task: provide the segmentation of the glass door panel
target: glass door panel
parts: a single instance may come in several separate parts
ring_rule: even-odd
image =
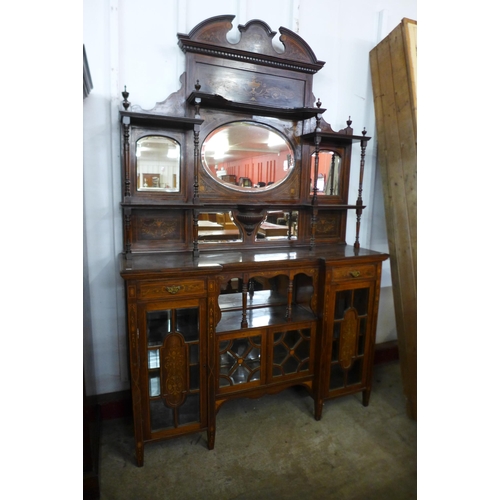
[[[147,365],[149,385],[149,393],[150,423],[152,432],[201,422],[200,407],[201,368],[200,351],[200,309],[199,305],[185,307],[174,303],[172,307],[162,310],[146,311],[147,349]]]
[[[261,335],[258,336],[223,340],[219,342],[219,388],[228,387],[261,380]]]
[[[332,345],[330,363],[330,370],[329,391],[340,389],[363,382],[364,355],[366,351],[368,315],[369,310],[372,284],[353,289],[337,291],[335,295],[333,326],[331,334]]]
[[[301,328],[292,330],[275,332],[273,338],[273,347],[272,374],[273,378],[306,372],[309,370],[310,363],[311,341],[311,328]]]

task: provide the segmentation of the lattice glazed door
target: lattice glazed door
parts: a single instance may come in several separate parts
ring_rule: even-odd
[[[370,323],[374,286],[372,282],[352,284],[346,289],[338,288],[334,294],[332,311],[333,315],[329,322],[328,333],[329,341],[327,350],[331,353],[329,359],[327,397],[332,397],[361,388],[367,381],[373,346]]]
[[[170,302],[167,307],[158,309],[159,304],[152,304],[145,313],[146,331],[147,384],[148,404],[147,411],[148,415],[145,424],[149,429],[149,434],[160,433],[176,433],[177,428],[186,433],[188,427],[198,430],[206,425],[206,414],[204,388],[205,384],[204,361],[206,355],[200,334],[204,327],[205,309],[205,300],[197,300]]]

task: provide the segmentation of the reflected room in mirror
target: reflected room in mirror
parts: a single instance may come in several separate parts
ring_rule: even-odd
[[[292,150],[284,137],[270,127],[259,123],[246,121],[229,123],[218,128],[207,137],[202,146],[202,162],[205,169],[217,182],[231,189],[249,192],[256,192],[271,189],[284,181],[290,174],[294,166],[294,158]]]
[[[236,242],[242,242],[242,237],[241,232],[235,223],[231,211],[226,211],[224,212],[204,212],[199,214],[198,219],[198,239],[200,243]]]
[[[318,153],[318,167],[317,190],[317,195],[338,196],[340,192],[339,179],[340,174],[341,158],[338,153],[332,151],[320,150]],[[311,157],[311,172],[315,171],[316,152]],[[311,194],[313,194],[313,185],[311,185]]]
[[[180,192],[180,146],[178,142],[170,138],[159,136],[146,136],[137,141],[136,145],[137,175],[137,191],[143,191]]]
[[[265,240],[269,241],[274,240],[289,239],[287,240],[296,239],[298,228],[298,211],[289,211],[273,210],[267,212],[267,215],[264,221],[260,224],[256,234],[256,240]]]

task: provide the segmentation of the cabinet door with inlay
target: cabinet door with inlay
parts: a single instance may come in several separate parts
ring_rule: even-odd
[[[372,364],[374,339],[372,333],[374,331],[372,313],[373,307],[375,283],[371,281],[358,282],[353,280],[333,287],[329,304],[327,309],[326,334],[327,359],[325,372],[326,376],[324,392],[326,398],[333,397],[352,392],[363,390],[363,404],[368,404]]]
[[[199,430],[206,427],[206,397],[205,393],[206,381],[206,351],[202,334],[205,330],[205,299],[192,299],[175,301],[150,303],[142,307],[142,319],[143,331],[142,356],[144,360],[141,366],[143,403],[143,422],[146,439],[152,439]]]

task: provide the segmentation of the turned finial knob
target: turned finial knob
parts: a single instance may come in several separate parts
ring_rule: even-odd
[[[195,90],[198,92],[201,88],[201,84],[200,86],[199,80],[197,80],[195,86]]]
[[[122,93],[123,99],[124,97],[123,103],[122,103],[125,110],[127,110],[130,105],[130,103],[128,100],[129,94],[126,89],[126,86],[124,86],[124,90]]]
[[[318,97],[317,103],[316,101],[316,105],[319,109],[321,107],[322,103]]]
[[[349,127],[350,127],[352,123],[351,116],[349,116],[349,118],[346,122],[348,126]]]
[[[362,132],[362,135],[365,136],[367,132],[366,129],[366,128],[365,126]]]

